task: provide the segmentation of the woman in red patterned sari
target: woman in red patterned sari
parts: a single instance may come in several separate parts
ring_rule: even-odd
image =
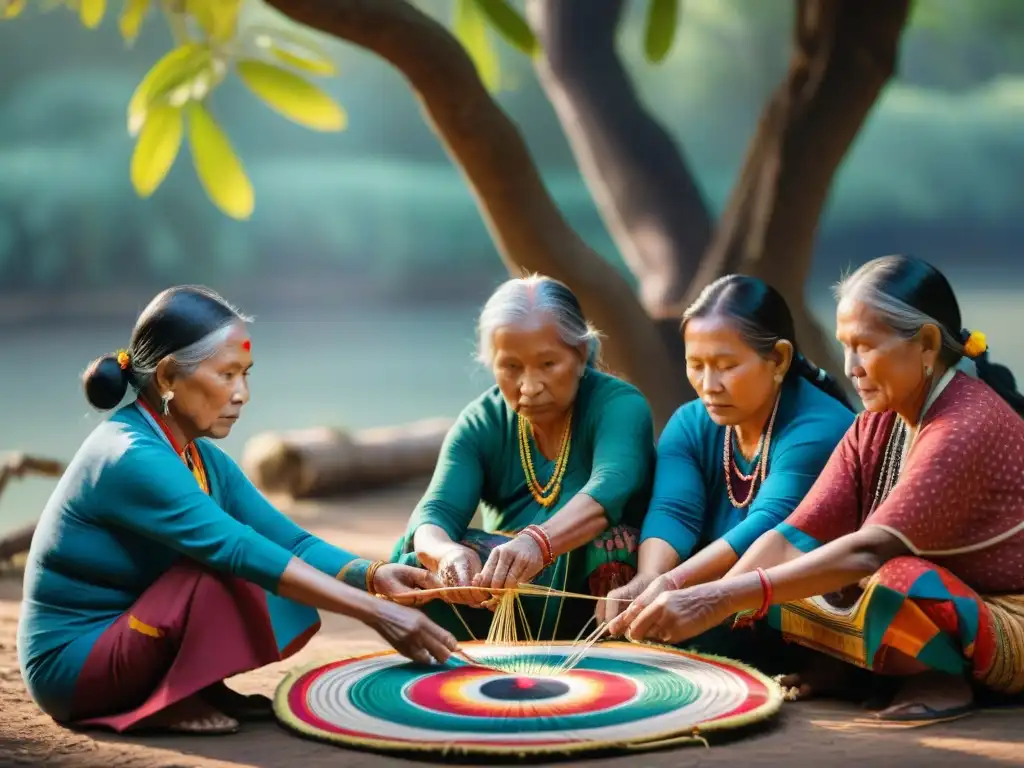
[[[700,634],[739,613],[744,619],[766,618],[786,639],[879,674],[907,677],[890,706],[879,714],[882,719],[923,721],[955,717],[972,709],[976,688],[1014,695],[1024,690],[1024,418],[1024,401],[1008,369],[990,362],[984,335],[962,330],[959,306],[945,277],[926,262],[904,257],[886,257],[867,263],[839,286],[836,335],[845,349],[846,367],[865,406],[805,499],[782,525],[761,537],[722,581],[680,589],[656,585],[638,599],[612,631],[628,630],[629,636],[675,643]],[[964,357],[974,359],[977,379],[956,369]]]

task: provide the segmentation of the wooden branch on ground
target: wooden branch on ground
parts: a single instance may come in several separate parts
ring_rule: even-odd
[[[59,477],[64,471],[65,467],[62,462],[52,459],[16,453],[8,456],[0,468],[0,497],[12,478],[21,478],[27,475],[38,475],[46,477]],[[35,528],[34,523],[0,536],[0,564],[28,550]]]
[[[577,294],[587,316],[606,334],[605,357],[608,366],[638,387],[648,399],[659,431],[683,398],[684,391],[673,374],[674,365],[656,329],[627,281],[571,228],[549,194],[515,124],[487,92],[469,56],[457,39],[442,25],[403,0],[268,0],[268,4],[297,22],[352,43],[377,54],[394,66],[406,78],[423,105],[426,117],[465,176],[503,260],[512,273],[540,272],[569,284]]]

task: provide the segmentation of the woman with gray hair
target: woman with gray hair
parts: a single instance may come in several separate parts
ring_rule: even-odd
[[[397,544],[392,560],[427,567],[445,586],[496,589],[528,582],[600,596],[630,581],[635,574],[637,533],[650,496],[654,457],[653,423],[647,400],[633,386],[597,369],[600,338],[584,317],[576,297],[563,283],[537,275],[507,281],[488,299],[479,319],[479,357],[493,372],[497,383],[466,407],[447,436],[430,487],[412,515],[406,534]],[[454,633],[477,637],[487,634],[491,615],[481,608],[490,593],[468,589],[427,606],[427,614]],[[531,634],[536,638],[574,637],[593,614],[592,606],[576,601],[549,607],[548,598],[534,597],[524,602]],[[469,527],[479,505],[482,509],[483,531]],[[472,606],[461,613],[454,603]]]
[[[84,374],[85,396],[100,411],[118,407],[131,384],[138,396],[95,429],[75,455],[41,516],[29,553],[18,634],[19,665],[28,690],[42,710],[60,722],[124,730],[157,727],[179,732],[222,733],[237,731],[240,720],[273,717],[267,697],[243,697],[224,686],[224,679],[284,659],[302,648],[321,626],[317,608],[348,615],[368,624],[401,653],[418,662],[444,661],[456,646],[454,638],[413,608],[374,598],[402,594],[412,604],[425,601],[416,591],[438,586],[433,577],[419,569],[364,560],[310,535],[272,507],[231,460],[207,438],[226,438],[249,398],[248,377],[253,360],[246,319],[211,290],[180,286],[160,293],[139,316],[128,349],[97,359]]]
[[[675,642],[693,637],[739,613],[752,620],[764,618],[790,640],[838,659],[878,674],[907,677],[881,719],[922,721],[948,718],[970,711],[975,688],[1012,694],[1024,691],[1024,419],[1024,401],[1009,370],[990,361],[985,335],[962,328],[959,306],[948,280],[929,263],[893,255],[866,263],[838,287],[837,335],[845,351],[846,368],[865,406],[804,500],[780,526],[761,537],[722,580],[664,594],[630,620],[629,636]],[[823,683],[822,672],[845,685],[818,662],[818,681],[812,675],[794,676],[789,682],[807,695]],[[977,379],[957,369],[963,357],[974,361]]]

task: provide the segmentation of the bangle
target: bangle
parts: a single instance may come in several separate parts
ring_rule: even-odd
[[[535,541],[540,549],[545,566],[552,564],[555,560],[550,539],[544,530],[538,526],[532,524],[525,527],[521,532]]]
[[[377,597],[379,594],[374,588],[374,582],[376,573],[379,568],[388,564],[384,561],[374,561],[368,568],[366,574],[366,590],[369,595]]]
[[[754,613],[752,619],[757,620],[764,619],[773,603],[773,586],[765,570],[759,567],[755,570],[761,582],[763,595],[762,599],[762,603],[758,611]]]

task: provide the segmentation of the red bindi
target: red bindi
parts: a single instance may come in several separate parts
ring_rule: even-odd
[[[251,341],[247,339],[242,342],[242,346],[243,350],[248,351],[252,350],[251,349]]]

